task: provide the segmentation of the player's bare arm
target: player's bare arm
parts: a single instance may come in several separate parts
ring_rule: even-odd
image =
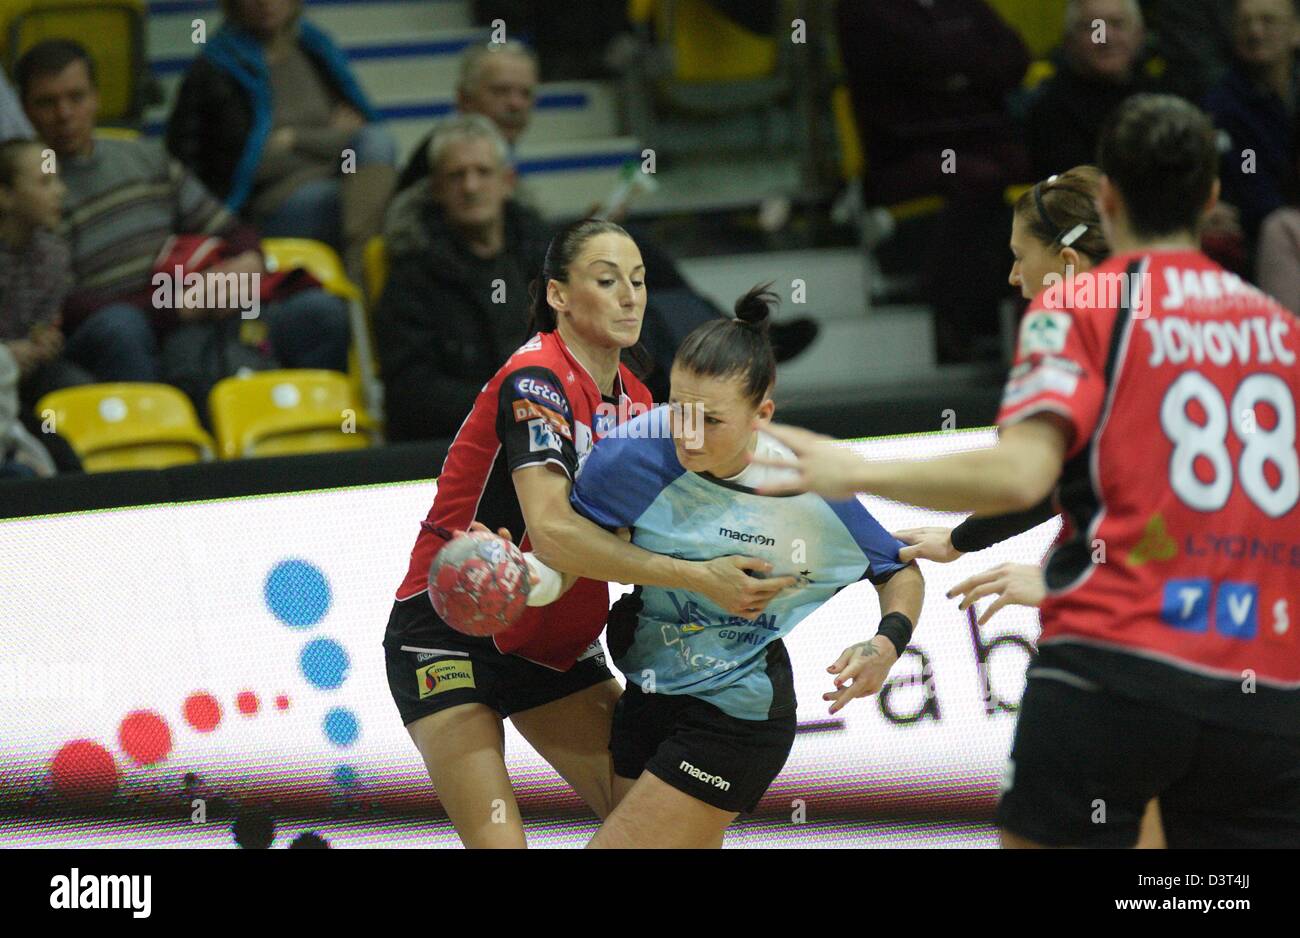
[[[1057,415],[1038,415],[1003,428],[998,443],[991,448],[920,461],[867,461],[825,436],[795,427],[771,425],[769,431],[794,451],[796,460],[754,459],[758,463],[791,469],[799,475],[790,482],[763,490],[766,495],[805,490],[815,492],[827,498],[845,498],[856,492],[868,492],[904,503],[942,511],[972,511],[983,515],[1027,510],[1042,501],[1054,488],[1065,460],[1069,438],[1068,426]]]
[[[781,590],[794,586],[795,579],[789,576],[760,579],[745,572],[771,573],[771,564],[756,558],[727,557],[706,561],[686,561],[649,552],[624,540],[574,512],[569,501],[571,484],[565,474],[546,466],[531,466],[513,472],[513,479],[533,549],[540,560],[557,571],[602,580],[643,585],[682,588],[704,595],[732,614],[752,616],[762,611]]]
[[[853,699],[877,693],[900,655],[898,647],[888,635],[880,632],[869,640],[849,646],[827,670],[834,678],[835,690],[823,694],[823,700],[833,702],[828,713],[835,714]],[[877,587],[883,622],[892,612],[904,616],[909,624],[915,624],[921,613],[924,596],[924,580],[916,564],[911,562],[907,567],[897,571],[887,582]]]

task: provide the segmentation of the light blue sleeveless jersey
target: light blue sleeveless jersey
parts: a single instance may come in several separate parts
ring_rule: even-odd
[[[745,484],[756,485],[766,470],[752,465],[731,481],[686,471],[677,460],[673,440],[667,435],[667,407],[659,407],[620,426],[595,445],[573,487],[572,504],[578,512],[606,528],[631,527],[633,543],[652,552],[694,561],[741,554],[770,561],[774,576],[795,575],[801,585],[780,595],[754,620],[732,616],[702,596],[676,589],[638,587],[641,607],[635,621],[620,628],[618,611],[612,614],[607,639],[614,662],[631,682],[650,692],[697,696],[739,719],[763,720],[793,712],[795,704],[789,661],[781,638],[842,588],[865,578],[879,584],[905,565],[897,557],[902,543],[888,534],[858,500],[829,501],[816,495],[760,496]],[[789,453],[771,437],[760,433],[759,447],[766,452]],[[863,638],[869,637],[871,623],[863,622]]]

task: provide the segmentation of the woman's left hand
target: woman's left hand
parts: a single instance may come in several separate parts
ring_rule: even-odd
[[[1040,606],[1047,594],[1042,568],[1033,565],[1004,563],[970,577],[954,586],[947,594],[949,599],[962,594],[959,610],[964,611],[977,600],[987,595],[999,594],[978,619],[978,625],[984,625],[995,612],[1007,605]]]
[[[836,691],[823,694],[823,700],[834,701],[828,712],[835,714],[854,698],[868,696],[879,691],[898,657],[894,644],[886,636],[878,635],[867,641],[847,647],[834,664],[827,669],[829,673],[834,674]]]

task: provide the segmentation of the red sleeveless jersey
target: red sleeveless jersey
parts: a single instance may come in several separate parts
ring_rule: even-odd
[[[435,499],[415,543],[407,574],[396,594],[401,602],[428,590],[428,573],[433,559],[446,541],[431,528],[465,529],[476,519],[493,530],[506,526],[525,550],[530,546],[510,473],[526,466],[553,464],[574,480],[594,442],[629,414],[653,404],[647,388],[621,364],[613,397],[604,398],[592,375],[572,354],[557,332],[540,333],[516,351],[481,391],[451,445],[438,479]],[[498,649],[559,670],[567,670],[603,631],[609,608],[608,584],[583,577],[559,600],[544,607],[529,607],[519,622],[494,638]]]
[[[1300,330],[1295,315],[1194,250],[1124,254],[1039,295],[1021,323],[1017,360],[1007,384],[998,423],[1005,425],[1042,413],[1057,414],[1071,427],[1072,437],[1057,496],[1066,522],[1045,566],[1048,596],[1043,605],[1041,648],[1114,690],[1161,701],[1218,722],[1300,735],[1300,461],[1297,456],[1295,399],[1300,388]]]

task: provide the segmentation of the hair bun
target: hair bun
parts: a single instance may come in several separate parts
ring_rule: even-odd
[[[766,332],[770,324],[771,315],[775,306],[779,304],[779,297],[771,290],[772,282],[755,286],[737,300],[734,307],[736,319],[743,324]]]

